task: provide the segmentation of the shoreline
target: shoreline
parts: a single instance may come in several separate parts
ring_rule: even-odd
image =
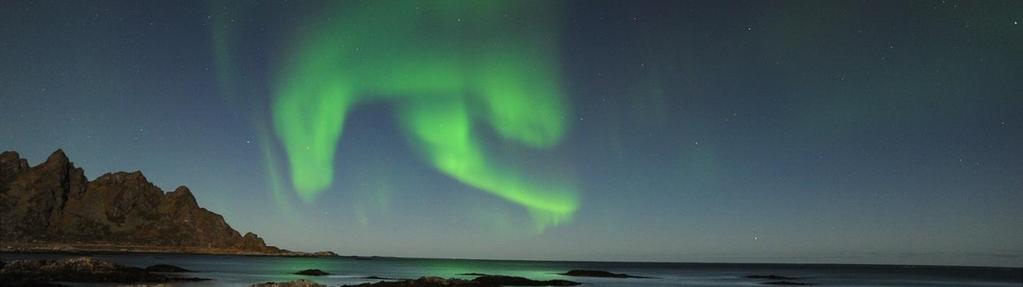
[[[307,258],[341,258],[357,260],[438,260],[470,261],[513,262],[564,263],[597,264],[625,264],[642,266],[647,265],[664,265],[702,267],[746,267],[750,266],[773,267],[805,267],[814,268],[847,267],[883,268],[890,267],[911,268],[915,267],[932,268],[980,269],[1023,269],[1023,266],[948,265],[901,264],[873,263],[791,263],[781,262],[777,263],[757,262],[663,262],[641,261],[598,261],[576,260],[545,260],[511,259],[443,258],[360,255],[341,255],[328,251],[331,255],[320,255],[315,252],[303,252],[289,251],[285,254],[265,253],[227,253],[183,251],[137,250],[84,249],[70,250],[34,249],[9,249],[5,246],[0,248],[0,253],[47,254],[89,255],[91,254],[104,255],[199,255],[257,257],[284,257]]]
[[[88,254],[135,255],[155,254],[160,255],[211,255],[234,256],[271,257],[343,257],[331,251],[309,252],[303,252],[282,250],[281,252],[258,252],[252,251],[214,248],[178,247],[146,246],[102,245],[84,244],[61,244],[57,245],[34,246],[16,245],[7,245],[0,247],[0,253],[27,253],[38,254],[42,253],[79,255]]]
[[[874,266],[846,267],[799,265],[784,267],[755,264],[744,266],[679,266],[671,267],[622,265],[614,266],[555,264],[523,265],[519,264],[471,265],[450,270],[434,270],[429,267],[438,265],[434,262],[405,262],[401,260],[376,263],[369,267],[353,265],[342,256],[339,261],[310,258],[306,261],[285,258],[266,260],[251,256],[204,257],[200,255],[179,257],[148,256],[141,253],[110,252],[118,255],[107,257],[98,253],[64,258],[59,253],[55,256],[33,256],[31,252],[13,256],[0,265],[0,281],[14,282],[14,286],[32,286],[36,284],[68,282],[114,284],[162,283],[207,281],[217,285],[224,284],[235,286],[349,286],[375,287],[452,286],[474,287],[495,286],[568,286],[592,284],[597,281],[615,283],[607,286],[630,286],[644,282],[653,284],[674,285],[669,283],[697,282],[707,274],[721,277],[722,286],[783,285],[826,285],[837,282],[860,282],[864,284],[900,282],[904,280],[946,281],[966,286],[1010,286],[1002,283],[1016,282],[1019,268],[1008,271],[982,267],[951,270],[940,268],[905,268],[897,265],[879,269]],[[242,277],[220,276],[218,272],[249,274]],[[141,260],[118,258],[114,256],[138,256]],[[206,265],[211,262],[231,262],[227,264]],[[688,274],[694,276],[689,280],[679,274]],[[420,271],[408,273],[409,267]],[[457,263],[448,262],[452,266],[463,266]],[[242,270],[259,271],[253,274]],[[847,274],[863,274],[851,277]]]

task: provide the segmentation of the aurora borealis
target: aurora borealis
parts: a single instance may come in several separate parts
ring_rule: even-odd
[[[298,250],[335,250],[345,254],[427,257],[725,262],[805,262],[1022,265],[1023,171],[1023,15],[1020,1],[648,1],[260,1],[104,2],[2,1],[0,11],[0,149],[18,151],[34,165],[60,147],[94,178],[108,171],[139,170],[164,190],[187,184],[204,207],[224,215],[235,229],[255,232],[275,244]]]
[[[474,124],[482,123],[493,129],[501,138],[537,148],[545,148],[557,144],[565,131],[567,111],[560,86],[554,14],[559,12],[552,3],[535,1],[499,2],[473,2],[453,1],[421,2],[380,1],[353,5],[336,4],[326,10],[329,20],[313,21],[311,30],[298,38],[291,54],[284,56],[284,71],[278,74],[272,108],[274,126],[288,156],[293,187],[308,202],[330,187],[334,173],[335,151],[349,111],[368,101],[392,102],[409,139],[438,170],[462,182],[528,208],[539,229],[568,218],[577,207],[575,190],[563,183],[540,184],[516,173],[515,169],[494,163],[475,135]],[[534,26],[518,26],[511,19],[531,22]]]

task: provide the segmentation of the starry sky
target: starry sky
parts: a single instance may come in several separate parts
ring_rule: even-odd
[[[890,263],[1023,266],[1023,40],[1023,1],[489,1],[326,2],[250,1],[2,1],[0,9],[0,149],[17,151],[35,165],[59,147],[92,179],[110,171],[142,170],[150,181],[167,191],[187,184],[203,206],[223,215],[234,228],[259,234],[272,244],[303,251],[333,250],[343,254],[419,257],[704,262]]]

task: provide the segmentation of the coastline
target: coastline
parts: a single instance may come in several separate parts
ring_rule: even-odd
[[[276,252],[262,252],[247,250],[223,248],[179,247],[157,246],[127,245],[87,244],[4,244],[0,249],[0,253],[47,253],[83,255],[88,254],[102,254],[129,255],[152,254],[195,255],[221,255],[244,256],[289,257],[339,257],[341,256],[331,251],[306,252],[283,250]]]
[[[325,258],[310,257],[225,255],[115,252],[96,252],[89,255],[64,252],[49,252],[23,253],[0,253],[0,258],[8,263],[31,261],[27,266],[48,265],[65,266],[63,270],[77,270],[70,265],[58,263],[70,258],[86,256],[94,258],[82,262],[110,262],[127,268],[118,268],[131,276],[136,268],[148,271],[156,266],[170,265],[179,267],[190,272],[166,274],[174,277],[174,286],[290,286],[286,285],[257,285],[262,283],[283,284],[299,279],[326,286],[440,286],[423,284],[441,283],[476,284],[469,281],[497,279],[542,281],[565,280],[577,282],[587,286],[620,287],[640,285],[685,286],[707,282],[708,278],[720,286],[750,286],[795,283],[848,286],[859,285],[902,286],[894,282],[948,282],[963,286],[1009,287],[1018,285],[1021,269],[1015,268],[829,264],[741,263],[627,263],[554,261],[435,259],[386,257],[379,261],[362,263],[352,256]],[[7,279],[28,278],[38,282],[59,275],[63,278],[82,278],[74,280],[91,280],[95,275],[90,273],[60,274],[38,269],[17,268],[13,270],[0,270],[0,274],[7,274]],[[138,283],[142,281],[118,282],[103,279],[107,282],[96,286]],[[86,264],[82,267],[94,268],[95,264]],[[18,277],[10,277],[14,271]]]

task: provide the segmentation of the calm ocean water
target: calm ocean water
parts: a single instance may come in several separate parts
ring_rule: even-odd
[[[746,274],[773,274],[804,278],[800,281],[824,286],[1023,286],[1023,268],[954,267],[875,265],[730,264],[575,262],[476,260],[381,258],[366,260],[347,258],[307,258],[142,254],[131,255],[117,254],[99,254],[95,256],[126,265],[141,267],[156,264],[171,264],[199,272],[187,275],[213,279],[205,282],[174,284],[178,286],[247,286],[254,283],[270,281],[287,281],[304,278],[333,286],[375,281],[363,278],[369,276],[393,278],[415,278],[428,275],[446,277],[472,278],[461,273],[478,273],[520,276],[535,279],[565,279],[580,282],[587,286],[768,286],[758,284],[766,280],[745,279]],[[650,279],[636,279],[568,277],[557,274],[571,269],[594,269],[642,276],[655,277]],[[57,259],[74,255],[34,253],[2,253],[0,260],[7,261],[19,259]],[[289,273],[312,268],[319,269],[336,275],[317,277],[293,275]]]

